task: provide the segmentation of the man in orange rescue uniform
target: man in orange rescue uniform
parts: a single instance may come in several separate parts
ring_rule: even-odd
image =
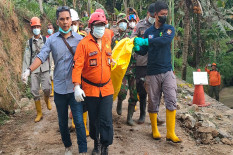
[[[84,101],[87,106],[90,124],[90,136],[94,141],[94,148],[91,154],[99,154],[101,144],[101,155],[108,154],[108,146],[112,144],[113,140],[112,110],[113,99],[113,95],[114,91],[111,79],[111,65],[112,61],[111,52],[111,43],[108,37],[104,36],[105,29],[106,19],[105,15],[99,12],[94,12],[91,16],[89,21],[88,26],[92,31],[78,44],[74,58],[75,63],[74,68],[72,74],[72,80],[75,85],[74,92],[75,90],[75,99],[78,101]]]
[[[218,102],[219,100],[219,90],[221,83],[221,78],[220,74],[217,70],[216,67],[216,63],[212,63],[211,68],[212,66],[212,70],[210,70],[206,67],[208,66],[206,64],[205,71],[208,72],[209,76],[209,84],[210,82],[209,86],[210,84],[209,89],[209,93],[212,98],[213,98],[213,94],[215,94],[215,97]]]

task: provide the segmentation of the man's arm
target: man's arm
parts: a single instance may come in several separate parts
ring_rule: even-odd
[[[134,47],[134,49],[135,53],[143,56],[147,54],[148,50],[148,46],[136,46],[138,47]],[[144,38],[148,38],[147,30],[144,34]]]
[[[79,85],[81,84],[81,76],[84,65],[85,53],[84,45],[81,43],[79,43],[76,50],[74,57],[74,61],[75,61],[74,67],[72,73],[72,82],[76,85],[74,86]]]
[[[153,38],[148,40],[149,42],[149,44],[153,44],[157,46],[162,45],[168,45],[168,44],[170,45],[175,35],[175,31],[174,27],[170,26],[172,27],[169,27],[161,37]]]

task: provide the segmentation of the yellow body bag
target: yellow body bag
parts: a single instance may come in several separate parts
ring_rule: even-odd
[[[111,77],[114,90],[113,100],[115,100],[121,88],[122,81],[127,70],[128,66],[130,62],[132,51],[134,44],[133,45],[134,38],[130,39],[131,38],[125,38],[123,39],[117,43],[112,52],[112,57],[116,63],[115,65],[111,67]]]

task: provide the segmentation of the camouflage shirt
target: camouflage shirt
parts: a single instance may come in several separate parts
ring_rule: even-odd
[[[125,30],[127,31],[123,32],[118,31],[114,36],[112,39],[112,42],[111,44],[112,50],[118,42],[123,39],[128,37],[129,39],[132,32],[132,30]],[[136,73],[134,71],[135,64],[136,66],[136,61],[134,57],[134,55],[132,52],[131,60],[129,66],[127,70],[126,75],[132,74]]]

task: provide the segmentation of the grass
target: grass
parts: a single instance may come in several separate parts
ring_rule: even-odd
[[[4,125],[7,120],[9,120],[9,117],[4,113],[3,115],[3,112],[0,112],[0,125]]]

